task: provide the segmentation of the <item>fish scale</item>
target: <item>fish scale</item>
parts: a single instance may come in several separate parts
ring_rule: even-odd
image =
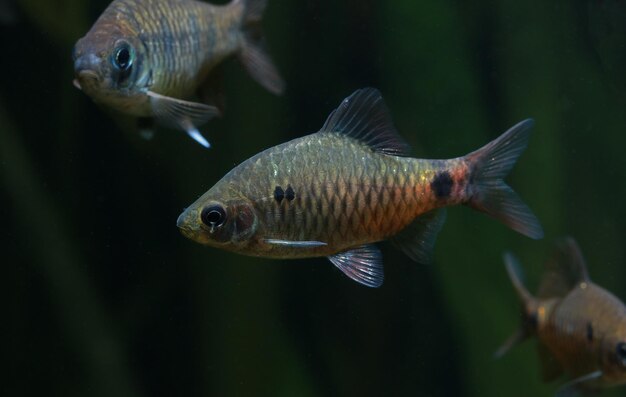
[[[276,227],[275,233],[269,233],[268,238],[278,237],[305,240],[329,241],[327,249],[342,249],[346,247],[332,241],[350,241],[350,244],[381,240],[401,230],[418,215],[438,207],[440,203],[429,191],[429,176],[441,170],[448,170],[451,164],[459,164],[455,160],[435,162],[423,160],[378,155],[359,142],[346,143],[341,136],[333,133],[306,137],[275,148],[260,158],[242,164],[241,176],[233,176],[231,183],[238,186],[240,178],[246,177],[248,189],[244,189],[245,194],[256,203],[259,211],[267,214],[266,223],[277,219],[276,210],[287,205],[303,215],[302,219],[288,218]],[[291,185],[296,192],[297,198],[291,203],[276,203],[272,195],[275,187]],[[381,198],[386,190],[399,192],[386,205],[381,205]],[[343,215],[331,210],[338,207],[336,203],[346,203],[347,213]],[[317,174],[308,174],[309,164],[316,164]],[[267,179],[260,176],[271,175],[277,171],[276,177]],[[412,175],[423,175],[427,178],[416,178]],[[349,167],[338,167],[342,163],[347,163]],[[463,200],[462,196],[453,200]]]
[[[369,287],[380,287],[383,277],[381,255],[374,243],[390,238],[415,261],[426,263],[432,261],[432,251],[437,234],[442,226],[446,215],[438,208],[459,204],[467,204],[500,220],[515,230],[537,239],[543,234],[537,219],[513,191],[502,180],[526,146],[531,120],[521,122],[484,147],[463,157],[444,160],[415,159],[408,156],[408,147],[397,134],[378,90],[368,88],[357,91],[347,98],[333,111],[320,131],[265,150],[237,166],[180,215],[177,224],[186,236],[201,243],[248,255],[278,258],[296,258],[326,256],[349,277]]]
[[[235,14],[238,10],[221,7],[220,18],[216,18],[216,6],[206,3],[183,1],[172,1],[152,0],[145,2],[138,2],[130,0],[121,0],[122,4],[128,2],[127,7],[136,10],[137,22],[142,28],[140,34],[146,44],[154,62],[156,72],[152,88],[166,95],[177,96],[188,95],[195,87],[198,77],[202,78],[201,70],[209,57],[214,64],[218,62],[236,47],[238,41],[226,40],[213,40],[210,44],[209,37],[229,37],[229,31],[239,23]],[[224,44],[218,46],[214,45],[219,42]]]

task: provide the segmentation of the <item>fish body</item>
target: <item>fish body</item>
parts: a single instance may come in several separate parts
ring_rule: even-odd
[[[226,176],[207,197],[230,197],[234,188],[244,202],[249,202],[258,216],[258,226],[254,237],[247,241],[245,247],[228,246],[233,249],[249,255],[277,258],[298,258],[314,256],[326,256],[359,245],[384,240],[398,233],[420,215],[445,205],[460,203],[466,196],[468,165],[460,159],[435,161],[377,154],[358,141],[346,141],[341,135],[324,132],[303,137],[269,149],[246,161]],[[267,240],[304,241],[320,241],[326,244],[303,249],[297,246],[266,243]],[[431,184],[437,175],[446,175],[449,185],[444,197],[438,196]]]
[[[497,217],[516,230],[535,238],[540,237],[542,232],[537,219],[501,179],[524,149],[532,121],[522,122],[501,137],[484,148],[463,157],[447,160],[425,160],[408,157],[408,147],[396,132],[380,93],[374,89],[362,89],[347,98],[330,116],[320,131],[265,150],[234,168],[179,217],[178,225],[186,236],[198,242],[247,255],[275,258],[299,258],[325,256],[352,278],[366,285],[377,286],[382,283],[382,264],[380,252],[373,243],[390,238],[417,262],[430,262],[435,238],[445,219],[444,206],[466,204]]]
[[[190,101],[196,97],[207,97],[210,93],[209,74],[214,67],[230,56],[237,55],[255,79],[273,93],[280,94],[285,85],[270,60],[260,47],[256,35],[266,0],[234,0],[226,5],[215,5],[193,0],[115,0],[108,7],[85,36],[78,41],[74,49],[75,84],[95,101],[132,116],[154,118],[162,124],[184,130],[197,138],[199,132],[194,128],[220,113],[216,106]]]
[[[506,265],[523,305],[524,326],[502,346],[497,355],[501,357],[510,347],[531,336],[536,336],[543,365],[543,377],[545,381],[553,380],[564,374],[571,380],[560,389],[558,395],[569,395],[576,392],[586,392],[626,383],[626,306],[610,292],[594,283],[589,278],[584,260],[574,239],[568,238],[560,242],[546,268],[541,284],[536,296],[532,296],[521,283],[519,265],[511,253],[505,256]]]

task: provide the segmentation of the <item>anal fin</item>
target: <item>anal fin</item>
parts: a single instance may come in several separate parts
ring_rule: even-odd
[[[382,255],[379,249],[373,244],[359,246],[354,248],[328,257],[330,261],[346,275],[355,281],[369,287],[379,287],[383,284],[384,275],[382,259]]]
[[[437,209],[426,213],[418,217],[408,226],[397,235],[393,237],[391,241],[407,255],[416,262],[424,264],[430,264],[433,260],[433,252],[436,239],[446,220],[446,209]]]

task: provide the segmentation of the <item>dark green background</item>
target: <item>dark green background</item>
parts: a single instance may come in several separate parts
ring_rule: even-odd
[[[235,60],[226,64],[226,116],[203,127],[214,147],[208,152],[180,132],[163,130],[148,142],[127,131],[72,86],[71,48],[107,5],[108,1],[62,0],[22,0],[14,4],[14,21],[0,26],[0,187],[3,300],[3,360],[9,368],[0,384],[1,395],[102,396],[203,395],[334,396],[403,395],[426,396],[551,396],[558,384],[543,385],[532,341],[496,362],[491,353],[518,325],[518,304],[502,265],[501,254],[507,248],[520,255],[533,290],[554,238],[568,233],[579,240],[594,281],[625,298],[626,172],[624,153],[626,142],[626,4],[622,1],[519,1],[381,0],[303,1],[271,0],[264,23],[272,55],[288,84],[286,95],[276,98],[255,84]],[[508,180],[543,221],[547,239],[534,242],[467,208],[452,208],[436,248],[436,263],[429,267],[416,265],[388,244],[382,244],[387,275],[382,289],[367,289],[349,280],[324,259],[280,261],[243,257],[198,245],[180,235],[175,225],[177,215],[232,167],[262,149],[317,130],[334,107],[354,89],[372,85],[382,90],[400,133],[413,145],[416,156],[436,158],[456,157],[481,146],[518,121],[532,116],[537,124],[528,149]]]

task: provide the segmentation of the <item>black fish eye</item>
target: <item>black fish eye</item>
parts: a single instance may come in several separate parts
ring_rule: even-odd
[[[124,44],[118,48],[115,52],[114,61],[115,65],[119,70],[124,71],[128,70],[132,65],[132,56],[130,48],[127,44]]]
[[[202,222],[207,226],[212,228],[221,226],[224,222],[226,217],[226,213],[223,207],[218,205],[207,207],[202,210],[201,217]]]
[[[619,344],[618,342],[616,349],[616,353],[623,366],[626,366],[626,342],[620,342]]]

